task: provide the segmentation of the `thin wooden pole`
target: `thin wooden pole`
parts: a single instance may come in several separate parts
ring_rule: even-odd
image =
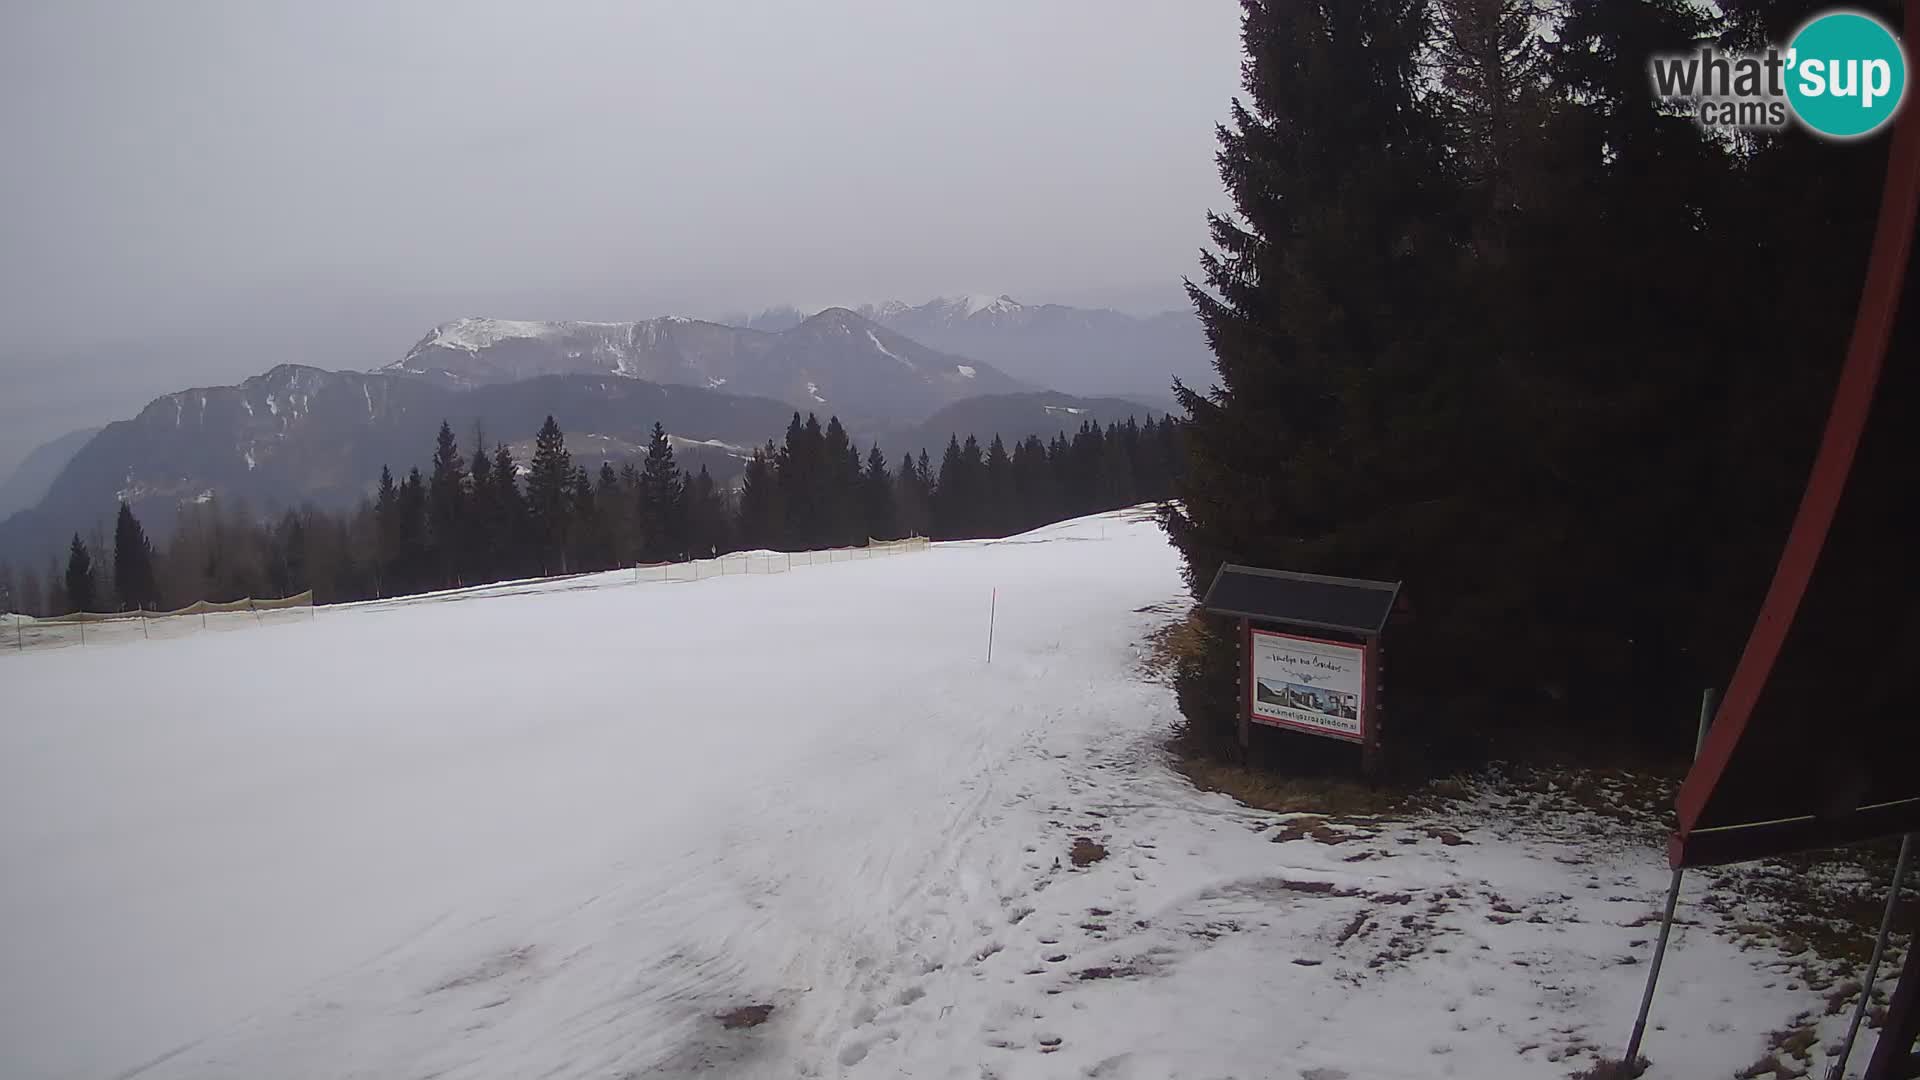
[[[997,617],[997,587],[995,587],[990,598],[990,620],[989,635],[987,647],[987,664],[991,663],[995,622]]]

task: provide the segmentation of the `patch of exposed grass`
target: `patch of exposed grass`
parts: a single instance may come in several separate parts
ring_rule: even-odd
[[[1603,1060],[1588,1068],[1570,1075],[1570,1080],[1633,1080],[1643,1074],[1650,1066],[1650,1061],[1642,1055],[1630,1064],[1626,1062],[1608,1059]]]
[[[739,1007],[720,1013],[717,1017],[723,1028],[730,1030],[753,1028],[765,1023],[770,1017],[775,1007],[771,1004],[752,1004]]]
[[[1075,839],[1069,854],[1072,864],[1077,868],[1082,868],[1105,859],[1109,855],[1106,847],[1088,838],[1081,837]]]
[[[1179,657],[1199,651],[1204,645],[1204,633],[1199,612],[1195,610],[1184,618],[1167,624],[1149,634],[1147,640],[1147,652],[1140,665],[1143,672],[1152,677],[1164,677],[1170,674]]]
[[[1404,808],[1408,792],[1370,786],[1354,779],[1293,777],[1223,761],[1210,757],[1185,756],[1177,744],[1175,767],[1200,790],[1221,792],[1250,807],[1282,813],[1310,813],[1337,818],[1372,817],[1392,814]]]

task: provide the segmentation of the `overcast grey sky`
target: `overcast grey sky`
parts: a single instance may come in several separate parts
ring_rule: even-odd
[[[231,380],[285,359],[361,368],[393,360],[433,323],[471,313],[523,318],[616,318],[1005,291],[1025,300],[1172,306],[1204,240],[1203,212],[1222,205],[1211,135],[1237,85],[1237,5],[1228,0],[876,0],[478,3],[462,0],[380,3],[25,0],[0,7],[0,393],[0,424],[44,438],[104,401],[143,400],[191,381]],[[24,448],[0,444],[0,469]]]

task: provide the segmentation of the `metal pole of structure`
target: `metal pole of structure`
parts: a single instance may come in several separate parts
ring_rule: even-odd
[[[1883,917],[1850,1023],[1835,1060],[1828,1073],[1829,1080],[1840,1080],[1869,1003],[1888,939],[1890,929],[1911,855],[1913,833],[1904,835],[1896,863]]]
[[[992,591],[990,602],[990,620],[989,635],[987,647],[987,664],[991,662],[995,622],[997,617],[997,586]]]
[[[1710,688],[1703,692],[1703,698],[1699,721],[1694,757],[1697,759],[1707,736],[1714,714],[1717,697],[1717,690]]]
[[[147,622],[144,616],[144,608],[139,611],[139,618],[143,633],[143,639],[150,640],[150,634],[148,633]]]
[[[1679,892],[1682,882],[1683,870],[1675,869],[1672,874],[1657,944],[1635,1024],[1623,1062],[1629,1073],[1634,1069],[1642,1042],[1658,977],[1669,940]]]
[[[1659,934],[1632,1034],[1622,1063],[1630,1072],[1635,1066],[1644,1036],[1652,1001],[1668,944],[1684,872],[1680,867],[1672,872]],[[1696,758],[1710,726],[1717,694],[1716,689],[1708,688],[1703,691],[1696,741]]]
[[[16,626],[16,631],[17,651],[24,652],[24,641],[22,627],[19,614],[16,612],[14,615]]]

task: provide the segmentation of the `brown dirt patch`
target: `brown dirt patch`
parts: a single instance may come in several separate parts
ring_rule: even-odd
[[[1080,837],[1075,840],[1068,856],[1075,868],[1082,868],[1105,859],[1109,855],[1106,847],[1088,838]]]
[[[1650,1066],[1650,1061],[1643,1056],[1630,1065],[1624,1061],[1604,1060],[1586,1069],[1570,1075],[1570,1080],[1633,1080],[1643,1074]]]
[[[753,1028],[765,1023],[770,1017],[776,1006],[770,1004],[752,1004],[739,1007],[720,1013],[717,1018],[725,1029],[731,1030]]]

